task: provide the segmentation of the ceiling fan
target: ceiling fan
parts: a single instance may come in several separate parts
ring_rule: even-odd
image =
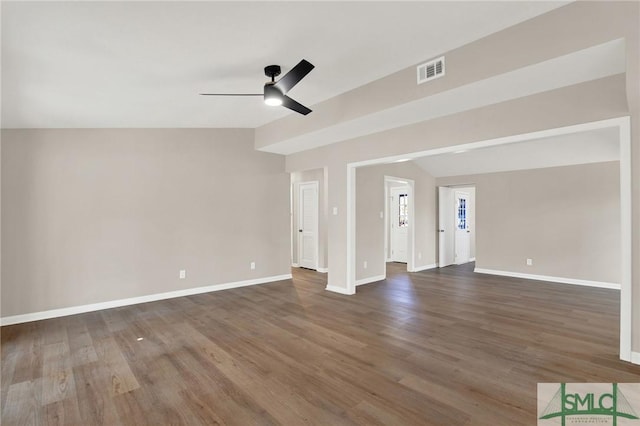
[[[312,110],[294,100],[285,94],[304,78],[314,67],[311,63],[303,59],[286,74],[276,82],[274,78],[281,74],[281,67],[278,65],[270,65],[264,68],[265,75],[271,78],[270,82],[265,83],[263,93],[200,93],[204,96],[263,96],[266,104],[272,106],[283,106],[301,114],[306,115],[312,111]]]

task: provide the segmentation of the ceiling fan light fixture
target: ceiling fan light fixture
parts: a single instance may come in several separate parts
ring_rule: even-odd
[[[283,102],[281,98],[277,97],[266,97],[264,100],[265,104],[271,106],[281,106]]]
[[[278,89],[273,86],[273,83],[269,84],[269,83],[264,86],[264,101],[266,105],[273,106],[279,106],[283,104],[283,95]]]
[[[282,106],[303,115],[309,114],[312,110],[289,97],[287,93],[305,77],[314,67],[311,63],[303,59],[286,74],[276,82],[275,77],[281,74],[281,67],[277,65],[270,65],[265,68],[265,75],[272,80],[266,83],[262,94],[250,93],[201,93],[201,95],[208,96],[262,96],[266,105],[273,106]]]

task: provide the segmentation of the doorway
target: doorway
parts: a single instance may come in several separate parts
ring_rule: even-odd
[[[303,182],[298,185],[298,213],[298,262],[299,266],[310,269],[317,270],[318,266],[318,182]]]
[[[632,228],[631,189],[632,185],[631,162],[631,142],[630,119],[627,115],[626,116],[584,123],[479,141],[428,149],[410,153],[347,163],[346,262],[344,286],[329,284],[326,289],[349,295],[355,294],[355,265],[356,259],[355,208],[356,190],[355,181],[356,169],[360,167],[403,161],[449,153],[455,153],[494,146],[508,146],[514,143],[606,129],[613,129],[616,133],[619,141],[620,179],[620,202],[621,210],[620,217],[621,254],[620,305],[620,359],[640,364],[640,357],[637,352],[632,352],[632,301],[631,297],[632,283]]]
[[[390,191],[389,202],[390,212],[389,216],[390,242],[390,260],[394,262],[407,263],[408,239],[408,229],[410,221],[409,214],[409,196],[410,190],[409,186],[400,186],[398,187],[392,187]]]
[[[386,262],[393,262],[406,263],[406,269],[410,272],[414,271],[415,265],[415,228],[414,224],[415,204],[415,180],[385,175],[384,179],[385,211],[380,213],[380,218],[384,218],[384,243],[385,277],[386,275]]]
[[[471,245],[469,221],[470,205],[471,198],[469,192],[460,190],[454,190],[455,208],[455,233],[454,256],[454,262],[459,265],[470,262],[471,257]]]
[[[475,187],[469,186],[465,187],[438,187],[438,227],[439,267],[444,267],[454,264],[464,264],[475,260]]]

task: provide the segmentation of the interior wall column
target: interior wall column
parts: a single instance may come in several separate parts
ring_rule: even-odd
[[[329,266],[327,290],[333,291],[344,294],[352,294],[348,288],[348,272],[349,266],[347,260],[347,170],[346,163],[342,161],[333,161],[327,166],[328,174],[328,196],[329,206],[328,229],[328,260]]]

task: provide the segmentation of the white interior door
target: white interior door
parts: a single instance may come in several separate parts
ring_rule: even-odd
[[[299,190],[298,229],[298,262],[299,266],[311,269],[317,270],[318,232],[318,182],[306,182],[299,184]]]
[[[444,187],[439,187],[439,197],[438,201],[439,209],[439,225],[438,229],[439,239],[439,267],[444,267],[453,264],[455,260],[454,256],[455,234],[454,230],[455,226],[454,219],[454,194],[452,188]]]
[[[462,264],[470,261],[470,237],[469,220],[470,198],[468,192],[459,191],[455,191],[455,215],[454,219],[455,227],[455,264]]]
[[[390,193],[390,213],[391,259],[392,261],[405,263],[407,262],[409,218],[409,205],[410,201],[409,196],[410,191],[408,186],[404,187],[392,187]]]

